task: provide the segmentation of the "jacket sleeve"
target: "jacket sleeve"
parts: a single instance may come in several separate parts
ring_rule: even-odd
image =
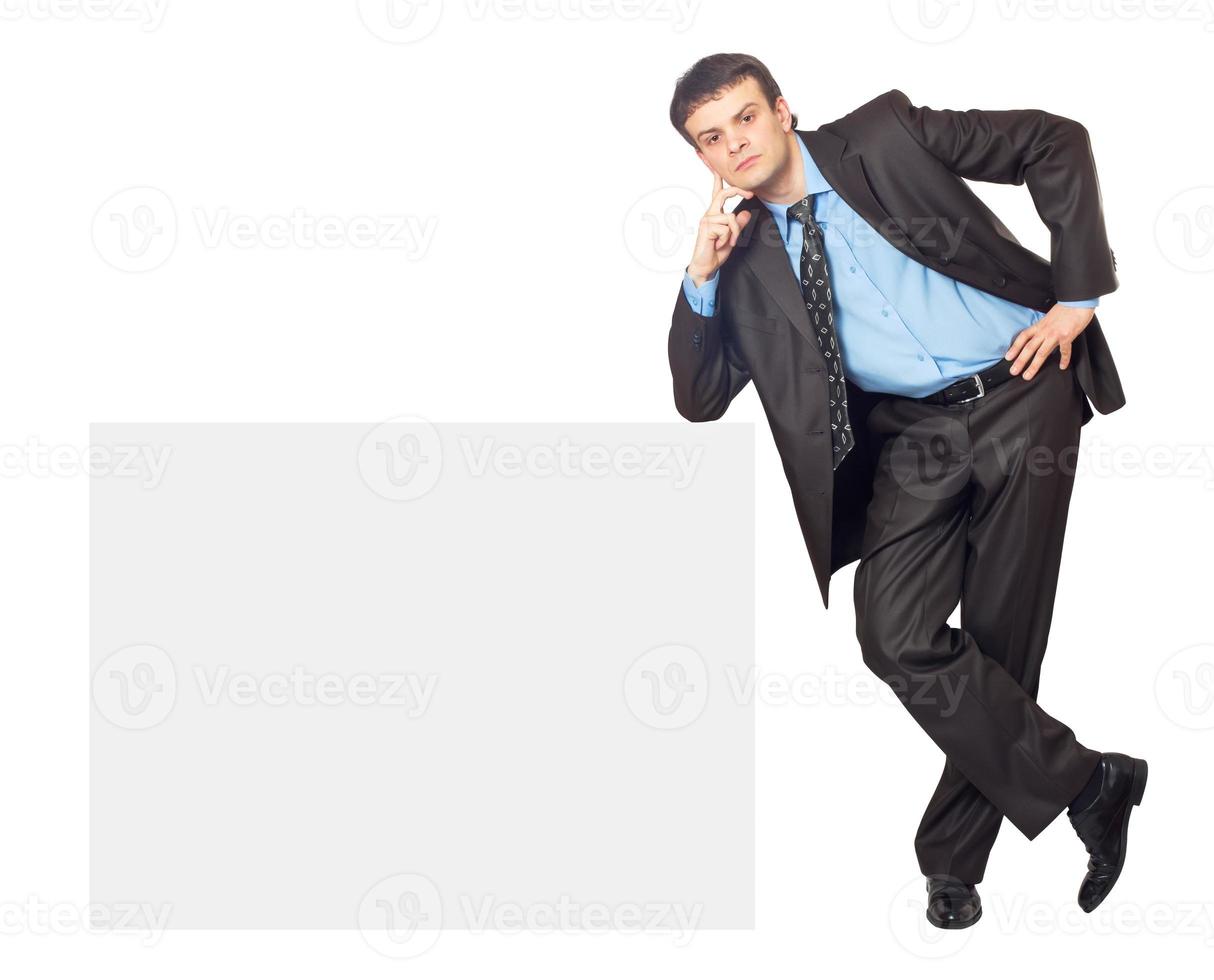
[[[895,89],[886,95],[897,120],[919,145],[959,177],[974,180],[1027,186],[1037,212],[1050,231],[1052,272],[1057,299],[1071,301],[1108,294],[1118,288],[1114,257],[1107,238],[1098,177],[1087,130],[1077,121],[1036,109],[992,110],[951,110],[912,105],[906,95]]]
[[[716,312],[711,316],[704,316],[696,312],[689,303],[684,286],[680,283],[668,339],[668,354],[673,383],[674,402],[680,415],[692,422],[712,421],[721,417],[732,400],[750,380],[751,376],[745,363],[723,336],[723,312],[718,304]]]

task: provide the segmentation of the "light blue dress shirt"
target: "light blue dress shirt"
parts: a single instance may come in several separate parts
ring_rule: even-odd
[[[1019,332],[1037,322],[1045,314],[947,277],[900,252],[848,205],[825,179],[800,137],[796,137],[804,167],[806,194],[813,194],[813,214],[823,232],[835,310],[835,326],[848,378],[863,390],[921,397],[999,362]],[[803,224],[787,217],[788,205],[765,202],[782,237],[794,276],[799,282]],[[685,271],[683,286],[690,305],[698,313],[711,317],[715,312],[719,271],[699,288]],[[1073,307],[1097,307],[1099,298],[1061,303]]]

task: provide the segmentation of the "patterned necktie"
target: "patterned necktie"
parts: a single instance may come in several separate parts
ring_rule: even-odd
[[[845,383],[841,354],[835,331],[833,303],[822,230],[813,218],[811,202],[814,195],[808,195],[787,208],[788,216],[801,222],[804,229],[804,240],[800,262],[801,291],[820,347],[828,368],[831,434],[833,453],[833,470],[837,468],[854,444],[854,438],[849,421]]]

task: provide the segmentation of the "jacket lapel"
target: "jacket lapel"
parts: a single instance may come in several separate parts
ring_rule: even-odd
[[[846,153],[847,142],[842,138],[824,130],[797,132],[803,139],[810,154],[826,179],[847,205],[894,247],[910,258],[932,267],[935,261],[919,249],[912,240],[913,229],[905,229],[902,224],[892,218],[877,198],[867,178],[860,153]]]
[[[811,349],[821,355],[815,339],[797,276],[793,273],[784,244],[770,212],[766,205],[756,197],[743,201],[734,211],[749,210],[754,214],[739,239],[745,261],[767,291],[773,301],[809,343]]]
[[[876,197],[866,177],[860,155],[856,153],[846,154],[847,141],[831,132],[819,129],[812,131],[797,131],[814,161],[830,185],[857,214],[889,240],[888,230],[893,226],[890,217]],[[908,241],[903,246],[890,242],[911,257],[923,262],[924,256]]]

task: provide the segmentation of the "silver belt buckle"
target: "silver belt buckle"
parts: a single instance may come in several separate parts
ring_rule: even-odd
[[[983,396],[985,393],[985,389],[980,377],[977,373],[972,376],[978,387],[978,391],[976,395],[955,402],[952,404],[962,404],[976,399]]]

